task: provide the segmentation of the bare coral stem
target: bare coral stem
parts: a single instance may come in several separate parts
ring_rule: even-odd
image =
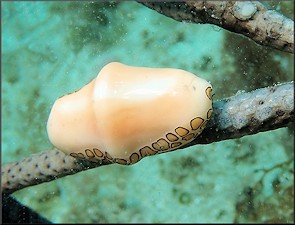
[[[294,21],[284,16],[277,11],[268,9],[261,3],[257,1],[183,1],[175,2],[168,1],[164,2],[160,1],[154,2],[145,1],[140,3],[166,16],[174,19],[178,21],[183,21],[195,23],[207,23],[216,25],[233,32],[244,35],[248,37],[260,45],[267,46],[287,52],[294,53]]]

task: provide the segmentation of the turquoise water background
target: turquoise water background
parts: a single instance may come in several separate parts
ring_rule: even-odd
[[[93,79],[104,65],[112,61],[116,61],[135,66],[180,68],[191,72],[211,82],[215,95],[215,100],[234,95],[239,91],[247,91],[281,82],[292,81],[294,74],[293,55],[257,45],[246,37],[229,32],[219,27],[208,24],[192,24],[174,21],[136,2],[121,2],[123,3],[107,2],[2,2],[2,163],[17,161],[35,153],[52,149],[46,133],[46,123],[52,105],[58,97],[77,90]],[[90,170],[18,191],[13,194],[19,201],[33,209],[54,223],[90,223],[143,222],[147,223],[166,222],[224,223],[239,222],[292,222],[294,213],[294,192],[293,145],[294,137],[293,126],[239,138],[205,145],[199,145],[165,154],[148,157],[133,166],[110,165]],[[280,11],[293,20],[293,2],[276,3],[267,2],[268,6]]]

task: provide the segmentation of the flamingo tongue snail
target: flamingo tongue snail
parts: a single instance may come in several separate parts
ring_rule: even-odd
[[[47,124],[47,130],[49,139],[54,146],[71,156],[100,163],[105,160],[115,163],[130,165],[135,163],[147,156],[174,150],[194,139],[202,132],[212,113],[212,86],[205,80],[189,72],[183,70],[170,68],[149,68],[129,66],[116,62],[112,62],[103,67],[96,78],[76,92],[61,97],[55,101],[50,113]]]

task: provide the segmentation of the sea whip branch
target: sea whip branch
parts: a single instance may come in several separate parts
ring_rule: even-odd
[[[276,129],[285,126],[294,121],[294,82],[281,84],[258,89],[251,92],[241,93],[231,97],[213,103],[213,114],[207,126],[198,138],[185,147],[198,144],[207,144],[228,139],[237,138],[247,135],[255,134],[259,132]],[[112,163],[107,160],[100,164],[79,160],[64,153],[57,149],[34,154],[29,157],[17,162],[8,163],[2,166],[2,180],[1,184],[2,194],[9,194],[26,187],[35,185],[62,177],[80,172],[89,169],[105,165]]]
[[[183,21],[202,24],[206,23],[213,24],[225,29],[248,37],[257,43],[264,46],[268,46],[285,52],[294,53],[294,21],[284,16],[277,11],[268,9],[261,3],[257,1],[185,1],[173,2],[169,1],[163,2],[139,2],[144,5],[166,16],[174,19],[178,21]]]

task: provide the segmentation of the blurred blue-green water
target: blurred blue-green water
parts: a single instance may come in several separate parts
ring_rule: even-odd
[[[293,62],[293,55],[257,45],[247,38],[208,24],[193,24],[178,22],[164,16],[136,2],[2,2],[2,164],[22,159],[32,154],[51,149],[46,132],[46,122],[53,102],[60,96],[78,89],[93,79],[104,65],[112,61],[118,61],[129,65],[151,67],[170,67],[184,69],[208,80],[212,83],[215,95],[215,100],[230,96],[241,90],[247,91],[277,83],[292,80],[294,75]],[[111,165],[90,170],[18,191],[13,194],[19,201],[33,209],[54,223],[89,223],[144,222],[148,223],[165,222],[228,223],[233,222],[293,222],[294,202],[293,135],[293,127],[287,127],[237,139],[224,141],[207,145],[200,145],[168,153],[146,158],[133,166]],[[268,6],[278,10],[293,19],[293,2],[266,2]]]

